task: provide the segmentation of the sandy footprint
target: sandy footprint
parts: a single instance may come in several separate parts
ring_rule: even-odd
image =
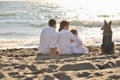
[[[72,80],[71,77],[64,73],[56,73],[58,74],[53,74],[57,79],[62,80]]]
[[[75,71],[82,70],[86,70],[95,69],[93,70],[98,69],[91,63],[81,63],[77,64],[68,64],[62,66],[62,68],[61,66],[59,70],[62,71]]]

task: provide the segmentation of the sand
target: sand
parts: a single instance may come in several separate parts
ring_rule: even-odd
[[[55,55],[53,56],[40,54],[36,48],[20,49],[14,49],[0,50],[0,80],[120,80],[120,45],[116,45],[116,52],[117,53],[108,55],[109,54],[103,54],[101,55],[99,46],[88,46],[90,53],[86,55],[75,54],[69,55]]]

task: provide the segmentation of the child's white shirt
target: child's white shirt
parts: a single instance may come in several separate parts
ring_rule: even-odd
[[[73,53],[86,54],[88,53],[88,49],[87,48],[82,46],[82,40],[80,39],[76,36],[73,42],[71,42],[71,46],[72,52]]]

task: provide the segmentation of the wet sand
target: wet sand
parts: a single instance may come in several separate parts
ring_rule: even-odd
[[[20,49],[14,49],[0,50],[0,80],[120,80],[120,45],[116,45],[116,49],[115,54],[106,55],[104,54],[101,55],[99,46],[87,46],[89,49],[90,53],[86,55],[75,54],[67,55],[55,55],[53,56],[40,54],[36,48]]]

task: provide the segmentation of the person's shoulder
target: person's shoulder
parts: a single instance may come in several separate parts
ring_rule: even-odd
[[[69,32],[70,35],[75,36],[72,32]]]
[[[50,27],[48,28],[51,32],[56,33],[58,32],[54,29],[55,28]]]
[[[42,28],[42,31],[50,30],[50,28],[49,27],[46,27]]]
[[[59,35],[62,33],[60,32],[56,33]]]
[[[47,26],[42,29],[49,29],[49,27]]]
[[[57,34],[57,32],[54,28],[50,27],[46,27],[45,30],[46,31],[50,33],[48,34]]]

